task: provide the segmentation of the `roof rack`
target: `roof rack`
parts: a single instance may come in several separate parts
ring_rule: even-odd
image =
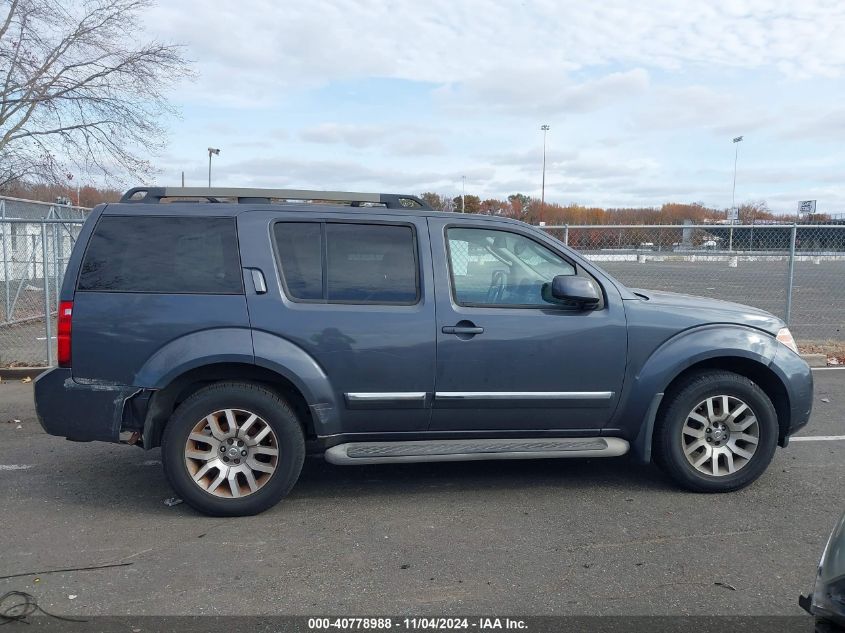
[[[367,193],[312,190],[240,188],[196,187],[137,187],[129,190],[122,196],[120,202],[127,203],[159,203],[166,198],[189,198],[202,199],[215,203],[223,200],[241,203],[263,203],[268,204],[275,200],[287,201],[342,202],[357,206],[364,204],[379,204],[391,209],[418,209],[431,210],[430,206],[416,196],[403,194]]]

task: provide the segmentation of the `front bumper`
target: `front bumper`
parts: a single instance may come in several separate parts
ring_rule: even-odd
[[[812,410],[813,400],[813,378],[811,369],[802,358],[783,345],[778,345],[777,351],[770,365],[771,369],[779,376],[787,391],[789,402],[789,425],[781,429],[780,446],[788,445],[789,437],[805,426],[809,421]]]
[[[54,368],[39,375],[34,382],[35,407],[39,422],[47,433],[77,441],[97,441],[118,442],[127,401],[140,390],[136,387],[95,383],[82,383],[74,381],[70,369]]]

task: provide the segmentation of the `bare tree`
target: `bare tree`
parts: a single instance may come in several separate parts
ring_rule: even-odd
[[[127,176],[144,180],[154,173],[150,163],[142,157],[162,149],[164,139],[163,117],[174,112],[165,95],[178,79],[191,73],[177,46],[156,42],[139,41],[141,13],[150,5],[150,0],[0,0],[0,187],[19,179],[37,179],[56,182],[66,178],[72,167],[91,169],[112,180]]]

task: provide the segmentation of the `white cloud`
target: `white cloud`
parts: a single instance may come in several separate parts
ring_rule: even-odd
[[[384,126],[376,125],[367,125],[324,123],[314,127],[305,129],[300,132],[300,136],[303,140],[315,143],[332,144],[341,143],[356,147],[368,147],[381,142],[390,135],[390,129]]]
[[[646,67],[675,70],[687,65],[748,69],[775,68],[792,77],[840,77],[845,67],[845,38],[841,37],[845,4],[820,0],[775,3],[765,0],[711,2],[664,0],[633,4],[625,0],[609,0],[595,3],[542,0],[529,3],[433,0],[424,3],[413,0],[340,2],[336,0],[314,0],[304,3],[243,0],[237,3],[209,3],[198,0],[169,0],[149,12],[148,24],[170,40],[185,41],[201,69],[205,89],[234,88],[226,96],[249,100],[265,100],[269,87],[280,86],[296,90],[338,79],[381,77],[440,83],[456,83],[472,77],[493,77],[503,69],[547,70],[555,74],[594,66]]]
[[[158,38],[185,42],[201,77],[173,97],[204,121],[189,117],[175,131],[168,174],[184,168],[203,179],[203,149],[210,143],[225,149],[214,169],[227,184],[348,188],[460,191],[461,174],[467,176],[467,192],[501,196],[516,190],[539,195],[542,158],[541,123],[550,123],[546,200],[614,205],[700,200],[716,206],[729,205],[734,153],[731,137],[746,135],[740,151],[737,199],[762,198],[791,210],[796,200],[817,195],[824,209],[845,210],[845,195],[837,175],[845,172],[845,110],[841,109],[845,63],[845,4],[821,0],[627,1],[530,0],[526,1],[450,0],[311,0],[305,4],[256,0],[211,4],[197,0],[162,0],[147,16],[150,31]]]
[[[482,107],[488,111],[497,111],[524,116],[549,116],[566,113],[583,113],[592,112],[640,95],[649,87],[649,75],[644,69],[636,68],[629,71],[611,73],[592,79],[576,82],[562,70],[545,68],[511,68],[501,69],[445,86],[436,92],[442,104],[450,108],[463,108],[469,111]]]

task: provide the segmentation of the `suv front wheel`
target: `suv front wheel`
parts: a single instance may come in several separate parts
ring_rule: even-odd
[[[165,473],[172,487],[183,500],[199,511],[213,516],[239,516],[257,514],[273,506],[287,494],[296,482],[302,467],[305,452],[302,428],[295,414],[288,404],[272,391],[252,383],[223,382],[210,385],[197,391],[179,405],[166,426],[162,442],[162,455]]]
[[[680,486],[696,492],[725,492],[739,489],[750,484],[763,473],[774,455],[779,430],[776,412],[770,399],[758,385],[746,377],[727,371],[710,371],[692,375],[669,394],[656,425],[653,445],[656,461]]]

